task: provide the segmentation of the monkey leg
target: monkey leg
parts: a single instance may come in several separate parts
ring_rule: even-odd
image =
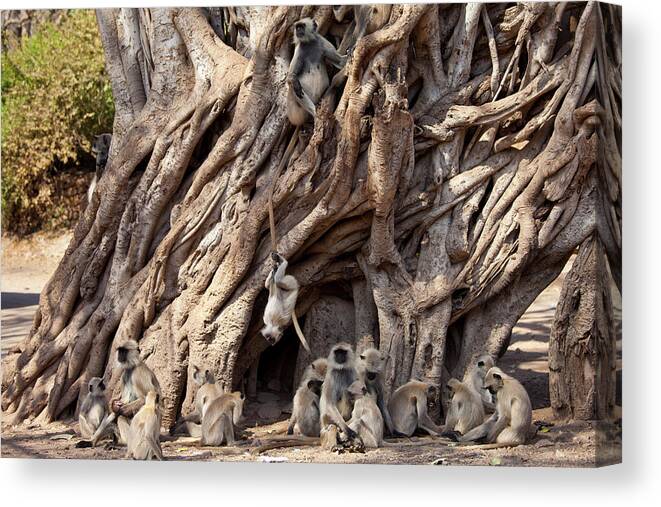
[[[82,438],[86,439],[90,439],[94,435],[95,431],[84,416],[80,415],[79,419],[80,431]]]
[[[109,413],[103,420],[95,432],[91,439],[92,447],[96,446],[101,439],[109,436],[116,435],[116,426],[114,422],[116,418],[116,413]]]
[[[130,420],[123,416],[119,416],[117,420],[118,438],[118,443],[123,445],[127,445],[128,441],[129,434],[130,428]]]

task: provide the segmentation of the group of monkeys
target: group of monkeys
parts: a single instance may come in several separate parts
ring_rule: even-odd
[[[287,433],[294,439],[294,433],[331,449],[349,442],[359,442],[363,447],[376,448],[385,445],[384,434],[411,437],[419,428],[433,436],[463,442],[479,442],[494,446],[512,446],[524,443],[529,436],[532,414],[530,399],[522,385],[495,366],[491,356],[480,356],[469,369],[463,382],[453,378],[447,381],[445,398],[449,403],[444,426],[437,425],[429,415],[428,404],[438,396],[431,384],[413,380],[397,388],[388,399],[384,381],[386,357],[374,348],[365,349],[356,360],[352,346],[343,342],[333,346],[327,358],[318,358],[307,367],[294,397]],[[120,398],[107,403],[104,380],[95,376],[88,383],[88,391],[79,409],[80,433],[85,440],[78,443],[80,447],[94,446],[108,437],[127,447],[126,458],[163,460],[160,442],[161,415],[159,406],[161,390],[156,376],[140,358],[137,342],[130,340],[117,347],[117,364],[120,371]],[[340,43],[339,50],[318,32],[316,22],[308,17],[294,23],[294,54],[289,68],[287,110],[289,121],[298,128],[315,115],[316,104],[329,85],[325,59],[339,69],[343,69],[346,59],[360,38],[381,28],[389,21],[392,5],[356,5],[334,7],[335,18],[340,23],[352,8],[354,16]],[[235,444],[234,426],[241,420],[245,398],[241,392],[225,392],[211,372],[192,367],[192,378],[197,387],[193,412],[179,420],[173,431],[201,439],[201,445],[218,446]],[[269,297],[264,314],[263,336],[272,345],[278,342],[292,320],[304,349],[311,351],[296,321],[295,309],[299,286],[295,277],[286,274],[287,260],[276,252],[271,256],[275,264],[265,282]],[[96,174],[88,194],[89,201],[105,167],[112,137],[104,133],[95,140]],[[346,77],[342,70],[336,76]]]
[[[414,379],[397,388],[388,400],[384,384],[385,355],[374,348],[365,349],[356,359],[352,346],[343,341],[332,347],[327,358],[318,358],[307,367],[294,397],[292,411],[287,430],[288,435],[297,434],[327,449],[333,449],[358,442],[361,447],[376,448],[391,444],[384,441],[385,430],[392,436],[410,437],[419,429],[433,436],[464,442],[488,443],[488,447],[514,446],[525,443],[529,435],[532,415],[530,399],[522,384],[495,367],[491,356],[481,356],[468,371],[463,382],[453,378],[446,383],[449,406],[444,426],[437,425],[428,413],[428,405],[435,397],[434,386]],[[108,408],[104,380],[95,376],[88,383],[89,390],[80,407],[79,423],[82,439],[78,447],[95,446],[104,439],[112,437],[115,442],[126,446],[126,458],[147,460],[164,458],[160,442],[161,418],[159,405],[161,392],[157,377],[140,358],[137,342],[130,340],[116,348],[117,365],[120,370],[120,398],[112,400]],[[235,426],[241,421],[245,397],[241,392],[227,392],[216,382],[212,373],[193,366],[192,376],[197,388],[193,411],[179,420],[172,432],[198,438],[203,446],[235,445]]]
[[[518,381],[502,372],[488,355],[480,356],[468,371],[463,382],[453,378],[448,381],[446,395],[449,402],[445,424],[439,427],[428,414],[429,402],[435,399],[434,386],[417,380],[412,380],[401,386],[387,400],[384,379],[386,356],[375,348],[364,350],[356,361],[351,345],[339,342],[331,350],[327,358],[318,358],[307,367],[295,395],[287,433],[320,438],[322,446],[332,448],[344,442],[358,438],[366,448],[376,448],[384,445],[384,430],[393,436],[411,436],[418,430],[423,430],[431,435],[461,442],[481,442],[501,446],[513,446],[525,443],[530,431],[532,408],[527,392]],[[493,414],[486,418],[488,411]]]

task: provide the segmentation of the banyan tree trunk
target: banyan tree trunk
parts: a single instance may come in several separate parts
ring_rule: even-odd
[[[309,15],[336,47],[350,24],[335,22],[331,6],[100,10],[98,20],[116,107],[112,146],[106,173],[78,225],[64,258],[44,290],[30,335],[3,363],[3,409],[16,420],[39,415],[46,421],[72,413],[90,376],[106,376],[114,386],[112,353],[116,344],[130,338],[139,340],[142,355],[162,383],[165,425],[190,408],[193,364],[212,369],[224,386],[255,388],[259,360],[270,348],[259,332],[266,296],[264,281],[272,266],[267,202],[272,186],[277,247],[301,285],[296,314],[304,321],[309,311],[318,325],[305,324],[314,354],[326,354],[329,341],[344,339],[364,347],[372,344],[389,353],[387,377],[390,388],[414,377],[438,384],[449,375],[461,375],[472,357],[485,351],[496,355],[507,346],[512,327],[534,298],[556,277],[573,251],[598,229],[610,264],[619,263],[621,219],[620,102],[621,98],[620,7],[590,3],[470,4],[394,5],[388,24],[360,39],[347,62],[345,82],[327,92],[317,106],[316,119],[302,129],[293,155],[279,175],[277,169],[294,132],[286,117],[286,74],[292,53],[291,25]],[[289,371],[308,358],[289,330],[282,342],[291,343],[272,370]]]
[[[614,321],[610,278],[603,245],[596,235],[584,241],[565,280],[550,337],[549,348],[549,378],[551,405],[555,416],[561,419],[596,420],[608,420],[613,418],[616,398],[616,333]]]

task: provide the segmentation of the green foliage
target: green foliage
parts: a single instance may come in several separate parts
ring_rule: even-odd
[[[14,234],[26,234],[42,228],[54,228],[68,225],[77,215],[80,208],[80,196],[84,194],[84,187],[89,177],[81,176],[80,166],[92,164],[90,152],[94,135],[111,130],[114,109],[109,81],[105,73],[102,47],[93,10],[71,11],[58,27],[46,22],[33,37],[24,38],[20,47],[2,54],[2,208],[3,230]]]

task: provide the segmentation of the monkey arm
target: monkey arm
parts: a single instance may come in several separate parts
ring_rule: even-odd
[[[416,406],[418,417],[418,426],[422,428],[434,436],[438,436],[440,434],[441,428],[435,424],[428,414],[427,409],[427,398],[419,395],[416,399]]]
[[[443,427],[443,432],[453,431],[455,427],[458,422],[458,408],[455,401],[453,400],[447,415],[445,423]]]
[[[496,442],[498,436],[509,424],[509,418],[502,416],[498,416],[495,422],[487,434],[487,441],[490,443]]]
[[[347,57],[340,54],[333,45],[332,43],[323,37],[320,38],[322,45],[322,51],[325,58],[334,66],[339,69],[343,68],[346,62]]]
[[[384,397],[383,393],[379,391],[377,395],[377,405],[384,419],[385,425],[389,434],[395,434],[394,426],[387,404]]]
[[[316,116],[316,107],[310,98],[305,92],[298,78],[292,77],[289,79],[289,83],[293,90],[297,103],[307,112],[314,117]]]
[[[141,409],[145,402],[145,397],[139,397],[139,398],[129,403],[122,405],[119,409],[117,413],[122,416],[129,418],[131,418]]]
[[[322,426],[327,426],[332,423],[339,427],[339,428],[351,438],[355,438],[356,434],[354,430],[350,428],[340,413],[337,407],[332,403],[325,403],[325,412],[322,418]]]
[[[296,416],[293,412],[291,417],[290,417],[288,426],[287,431],[287,435],[293,435],[295,426],[297,420]]]
[[[489,419],[479,426],[471,430],[464,435],[458,440],[461,442],[466,442],[478,440],[487,436],[493,427],[496,423],[498,417],[496,412]]]

